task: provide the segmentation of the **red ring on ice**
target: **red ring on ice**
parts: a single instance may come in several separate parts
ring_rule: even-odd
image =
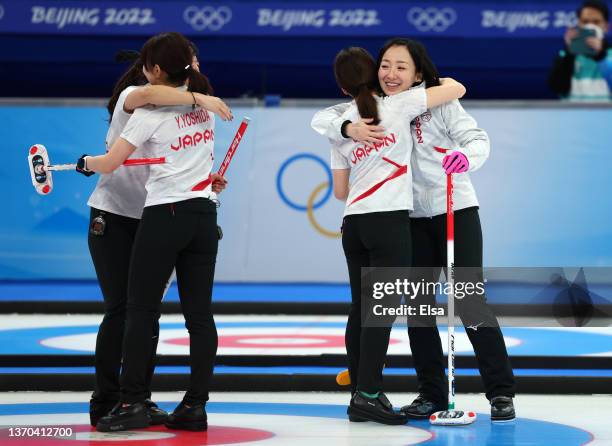
[[[235,348],[317,348],[344,347],[345,343],[344,336],[342,335],[293,334],[247,334],[243,335],[227,335],[219,336],[218,347]],[[166,343],[178,345],[189,345],[189,337],[166,340]]]
[[[345,347],[345,335],[304,334],[246,334],[244,335],[227,335],[219,336],[218,346],[228,348],[326,348]],[[163,342],[175,345],[189,345],[189,337],[179,338],[169,339]],[[401,342],[396,339],[390,339],[390,345]]]

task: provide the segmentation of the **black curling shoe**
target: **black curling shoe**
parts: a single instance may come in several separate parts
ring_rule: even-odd
[[[92,398],[89,404],[89,409],[90,423],[92,427],[96,427],[99,420],[103,417],[109,414],[110,412],[115,406],[118,402],[98,401]]]
[[[422,395],[420,395],[409,405],[404,406],[400,409],[402,413],[406,414],[408,418],[413,419],[424,419],[429,418],[430,415],[436,412],[446,410],[448,406],[447,404],[441,405],[435,403]]]
[[[162,409],[159,408],[157,404],[150,399],[146,399],[144,402],[148,409],[151,420],[151,425],[159,425],[164,424],[168,417],[168,413]]]
[[[498,396],[494,397],[490,400],[491,408],[491,421],[496,422],[500,422],[511,421],[515,419],[515,411],[512,398],[505,396]]]
[[[148,407],[145,402],[139,402],[128,405],[118,403],[108,415],[100,418],[96,426],[97,431],[102,432],[108,432],[121,431],[133,429],[145,428],[151,426],[151,418]]]
[[[395,412],[390,402],[384,393],[380,392],[379,396],[375,398],[368,398],[364,396],[359,392],[356,392],[351,400],[347,412],[349,416],[349,420],[354,422],[371,421],[388,425],[404,425],[407,421],[407,416],[402,413]]]
[[[173,413],[169,415],[165,422],[165,426],[170,429],[186,430],[191,431],[203,431],[207,430],[207,415],[205,409],[204,404],[197,404],[192,406],[188,406],[182,401],[175,409]]]

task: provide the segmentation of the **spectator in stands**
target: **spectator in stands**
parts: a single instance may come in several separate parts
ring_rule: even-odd
[[[612,99],[612,49],[603,36],[609,31],[609,9],[606,4],[598,0],[588,0],[583,3],[577,11],[578,27],[568,29],[564,35],[565,47],[555,59],[549,78],[549,87],[563,98],[575,101],[607,101]]]

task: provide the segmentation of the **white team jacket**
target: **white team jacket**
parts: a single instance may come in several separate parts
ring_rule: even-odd
[[[411,122],[411,132],[414,144],[411,160],[413,179],[414,210],[411,214],[412,218],[432,217],[446,213],[446,176],[441,162],[445,155],[434,150],[434,146],[460,151],[465,154],[469,161],[469,172],[473,172],[483,165],[490,153],[490,144],[487,132],[477,127],[476,121],[463,108],[457,99],[425,112]],[[343,140],[340,130],[343,121],[342,114],[349,107],[350,103],[344,103],[327,108],[316,113],[311,124],[315,131],[329,138],[331,142],[338,142]],[[468,172],[453,175],[454,192],[453,197],[455,211],[478,205],[477,197]]]

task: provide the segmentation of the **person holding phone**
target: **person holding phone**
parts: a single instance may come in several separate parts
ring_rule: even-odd
[[[572,101],[610,101],[612,97],[612,49],[604,37],[609,30],[609,8],[605,3],[599,0],[586,0],[577,10],[578,27],[569,28],[564,35],[565,47],[554,60],[548,81],[550,88],[562,98]]]

